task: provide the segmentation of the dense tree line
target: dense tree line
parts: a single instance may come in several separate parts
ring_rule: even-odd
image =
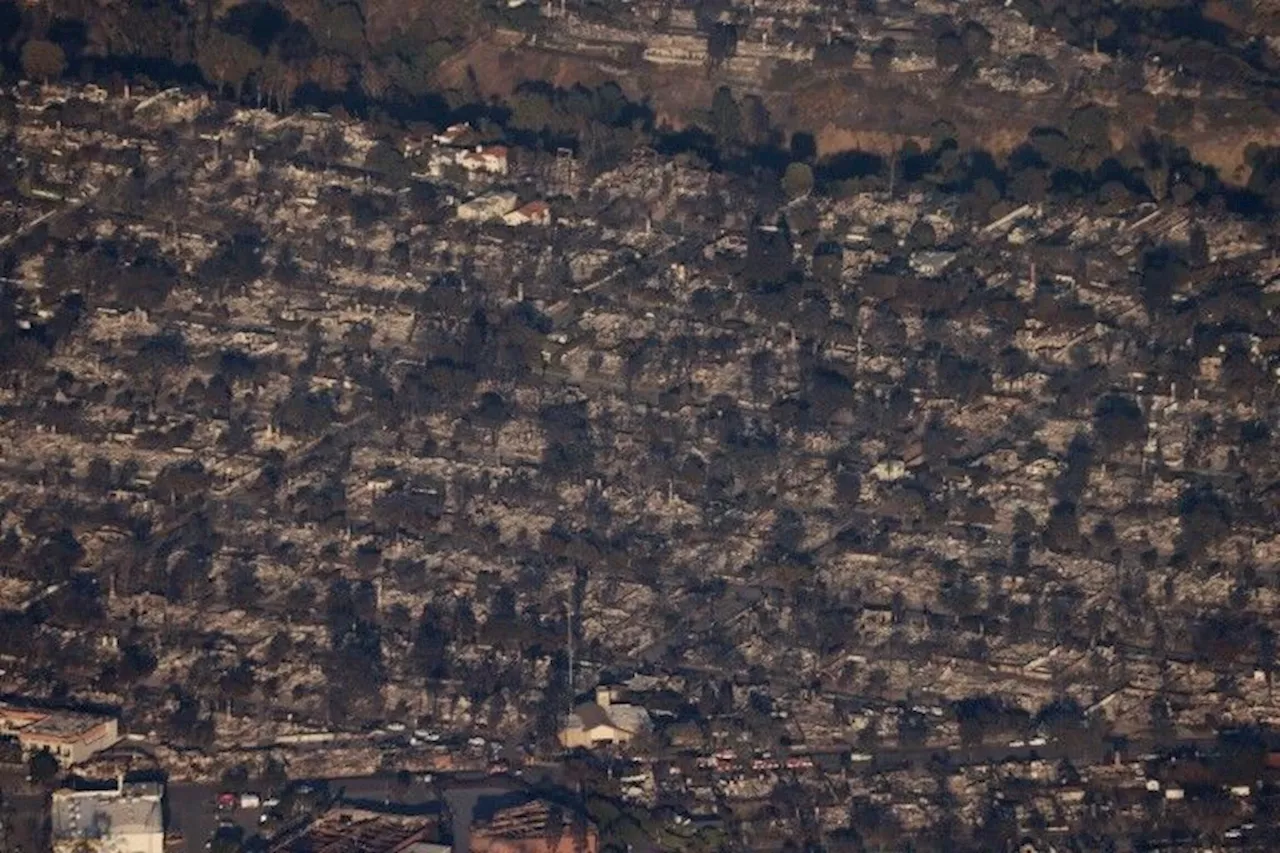
[[[1216,199],[1237,210],[1261,214],[1275,209],[1280,189],[1280,147],[1256,147],[1248,153],[1249,176],[1244,187],[1229,187],[1209,168],[1195,162],[1172,136],[1182,124],[1174,116],[1157,116],[1158,129],[1125,150],[1112,151],[1106,110],[1092,105],[1075,110],[1061,127],[1039,127],[1002,163],[980,150],[962,149],[945,120],[938,123],[927,151],[910,142],[890,157],[848,153],[818,161],[805,134],[782,140],[758,96],[739,97],[721,87],[698,126],[676,133],[657,128],[650,105],[630,101],[616,84],[560,89],[541,83],[526,83],[500,105],[478,102],[466,93],[432,91],[429,71],[482,22],[483,12],[468,4],[450,1],[448,9],[416,10],[392,28],[363,3],[321,0],[289,10],[268,0],[237,4],[217,18],[209,11],[162,5],[110,4],[83,19],[54,2],[50,14],[36,15],[5,0],[0,13],[14,28],[3,55],[11,67],[39,80],[67,73],[91,78],[112,70],[133,74],[145,71],[169,81],[203,81],[232,97],[276,105],[341,103],[394,122],[423,118],[440,125],[461,117],[488,119],[483,135],[545,149],[572,146],[592,168],[608,168],[638,145],[652,145],[664,153],[693,152],[715,166],[783,181],[792,196],[816,189],[834,194],[871,187],[922,185],[962,195],[975,211],[983,211],[1002,198],[1018,202],[1087,197],[1104,209],[1118,210],[1144,199],[1207,203]],[[1187,39],[1201,13],[1170,10],[1158,4],[1064,4],[1026,0],[1024,12],[1033,20],[1098,39],[1108,47],[1134,46],[1128,33],[1175,30]],[[939,55],[944,65],[960,65],[990,50],[990,35],[977,24],[939,24]],[[714,42],[726,24],[724,4],[702,3],[697,10],[699,24]],[[1234,44],[1222,24],[1207,21],[1199,37],[1221,45]],[[216,261],[238,275],[246,243],[234,245]],[[370,154],[378,171],[388,171],[387,158]],[[881,44],[876,52],[891,55],[893,46]]]
[[[65,70],[86,77],[110,72],[139,73],[164,81],[204,79],[226,92],[284,105],[302,88],[340,92],[353,85],[371,97],[404,100],[428,94],[427,81],[431,70],[483,24],[481,7],[465,2],[435,3],[388,19],[383,9],[362,0],[322,0],[290,7],[268,0],[252,0],[223,9],[210,4],[112,3],[99,5],[86,15],[81,4],[57,1],[42,5],[40,13],[9,1],[0,6],[0,18],[10,33],[8,63],[35,78],[54,79]]]

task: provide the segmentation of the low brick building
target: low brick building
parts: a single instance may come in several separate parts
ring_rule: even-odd
[[[275,840],[270,848],[271,853],[378,853],[439,853],[448,849],[440,843],[439,821],[435,817],[386,814],[359,808],[339,806],[324,813],[311,822]]]
[[[0,704],[0,734],[15,735],[26,754],[42,751],[49,751],[65,766],[83,763],[97,753],[114,745],[120,740],[117,720],[110,717],[71,711],[42,709]]]

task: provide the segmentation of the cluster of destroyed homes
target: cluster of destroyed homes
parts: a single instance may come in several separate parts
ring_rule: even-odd
[[[132,755],[112,750],[122,742],[116,717],[28,704],[0,704],[0,733],[17,741],[25,757],[47,752],[58,760],[68,784],[53,791],[48,803],[50,840],[55,853],[85,853],[98,850],[113,853],[162,853],[167,844],[164,784],[154,781],[126,781],[124,769]],[[291,814],[274,825],[284,827],[269,842],[268,849],[281,852],[348,848],[393,853],[429,853],[454,849],[445,841],[454,832],[434,812],[425,817],[355,808],[339,802],[301,821]],[[598,849],[598,835],[593,824],[580,813],[536,798],[516,785],[503,795],[482,797],[475,814],[451,816],[469,823],[469,850],[502,853]],[[237,805],[266,815],[280,804],[280,797],[265,801],[253,794],[238,799]],[[198,850],[209,839],[187,838],[187,849]],[[112,782],[93,781],[114,767],[117,771]]]
[[[722,840],[726,830],[755,846],[802,836],[821,839],[830,847],[929,837],[944,814],[976,827],[976,838],[988,843],[1030,842],[1035,848],[1108,835],[1167,846],[1212,841],[1265,848],[1269,835],[1259,827],[1280,777],[1280,752],[1263,749],[1242,761],[1227,738],[1202,747],[1185,746],[1141,756],[1134,745],[1116,746],[1101,761],[1081,763],[1057,748],[1057,738],[1038,737],[979,755],[956,753],[956,764],[936,753],[916,767],[896,747],[870,753],[830,752],[799,743],[774,752],[715,733],[722,746],[697,758],[701,742],[669,726],[667,751],[648,740],[654,724],[642,706],[627,703],[623,687],[601,687],[567,717],[560,739],[570,748],[638,752],[646,758],[613,759],[603,791],[641,809],[641,831],[693,844],[711,827]],[[448,814],[448,801],[380,810],[356,803],[306,804],[292,798],[241,796],[227,808],[257,820],[267,849],[283,853],[358,845],[373,852],[594,850],[615,830],[583,803],[547,802],[508,775],[494,778],[479,789],[474,781],[448,784],[482,792],[469,814]],[[35,728],[59,725],[63,756],[73,776],[51,795],[49,824],[54,851],[104,850],[119,853],[157,853],[174,841],[196,850],[205,840],[166,833],[165,786],[155,781],[128,781],[110,749],[119,739],[102,737],[100,729],[116,730],[114,718],[9,704],[2,711],[29,750],[57,748]],[[118,768],[114,782],[93,783],[112,767]],[[235,821],[224,820],[214,839],[235,828]],[[1064,757],[1040,756],[1037,749]]]
[[[289,818],[284,829],[261,839],[262,849],[277,853],[313,853],[317,851],[358,850],[368,853],[449,853],[452,849],[482,853],[593,853],[600,848],[598,829],[584,813],[519,790],[479,797],[470,815],[442,815],[437,803],[414,809],[378,809],[338,801]],[[226,821],[211,839],[186,838],[166,831],[165,790],[161,783],[126,781],[122,775],[113,785],[80,780],[74,786],[55,790],[50,797],[50,831],[53,853],[159,853],[181,843],[186,850],[236,849],[250,836],[227,833],[236,824]],[[467,843],[460,848],[455,841],[459,821],[463,821]]]
[[[10,633],[4,666],[13,688],[46,696],[56,687],[40,656],[70,662],[55,677],[79,698],[121,704],[130,727],[179,741],[200,732],[216,755],[381,720],[575,748],[733,750],[728,775],[706,766],[630,783],[642,798],[670,789],[761,806],[797,777],[824,789],[817,751],[857,757],[904,744],[945,751],[969,744],[957,702],[994,696],[1029,722],[985,728],[975,742],[1024,754],[1053,703],[1068,703],[1089,735],[1210,736],[1217,727],[1277,719],[1265,630],[1276,592],[1266,575],[1277,543],[1265,509],[1275,368],[1268,301],[1275,284],[1274,237],[1247,220],[1165,204],[1108,213],[1065,205],[1005,205],[978,223],[950,199],[921,192],[793,199],[758,217],[738,178],[644,151],[573,196],[556,191],[554,173],[449,130],[428,141],[443,167],[395,187],[363,160],[378,142],[356,121],[219,108],[180,91],[103,99],[51,89],[22,91],[15,145],[34,174],[5,199],[14,323],[58,339],[51,347],[13,333],[33,360],[0,394],[12,416],[0,424],[7,608],[26,633]],[[856,794],[914,827],[912,791],[929,777],[918,766],[876,775]],[[682,701],[571,700],[613,667],[641,674]],[[89,611],[27,623],[51,552],[69,572],[48,600]],[[1207,253],[1155,301],[1164,259],[1203,239]],[[986,791],[981,761],[962,770],[976,826]],[[372,744],[344,752],[356,772],[384,760]],[[489,226],[550,223],[545,198],[557,199],[554,248],[540,229]],[[1176,311],[1198,299],[1226,331]],[[833,824],[854,794],[841,788],[826,806]],[[1178,801],[1139,782],[1141,803]],[[406,762],[434,749],[402,737]],[[84,306],[62,330],[72,292]]]

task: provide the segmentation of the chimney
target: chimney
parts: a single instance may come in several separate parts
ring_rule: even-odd
[[[601,685],[596,687],[596,704],[603,708],[608,708],[612,700],[612,691],[610,687]]]

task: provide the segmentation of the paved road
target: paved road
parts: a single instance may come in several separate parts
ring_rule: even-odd
[[[10,793],[13,789],[5,787],[5,806],[11,810],[11,839],[15,850],[32,850],[45,849],[42,845],[45,837],[43,828],[45,813],[46,794]]]
[[[215,784],[174,783],[168,786],[166,793],[167,817],[170,830],[182,835],[186,850],[192,853],[204,850],[204,845],[221,826],[237,827],[247,838],[258,833],[264,809],[219,809],[216,801],[223,788]],[[393,775],[331,780],[327,782],[330,793],[347,799],[381,805],[417,806],[435,802],[438,798],[433,787],[416,780],[408,787],[399,784]],[[268,794],[264,787],[249,788],[264,797]]]
[[[452,830],[465,841],[472,811],[479,800],[489,796],[499,796],[521,788],[525,782],[557,782],[559,775],[556,768],[531,768],[521,780],[504,777],[494,777],[482,772],[463,772],[434,775],[430,783],[416,777],[407,787],[393,774],[315,780],[314,784],[326,786],[329,794],[355,804],[429,809],[432,804],[444,801],[449,813],[459,818]],[[215,801],[222,788],[213,784],[174,783],[166,790],[168,827],[183,836],[185,851],[198,853],[222,823],[240,827],[246,838],[257,833],[263,809],[219,809]]]
[[[465,845],[471,813],[481,798],[504,794],[528,784],[564,782],[558,765],[527,767],[520,779],[490,776],[482,772],[436,773],[429,784],[416,777],[408,787],[398,781],[395,773],[323,780],[330,794],[351,802],[424,808],[443,799],[450,815],[456,818],[453,828],[455,839]],[[898,767],[925,768],[937,755],[944,755],[953,767],[1037,758],[1056,762],[1066,758],[1079,767],[1106,761],[1109,751],[1100,744],[1081,751],[1078,745],[1051,742],[1039,747],[1011,747],[1002,742],[970,748],[883,748],[872,750],[874,759],[849,765],[852,773],[875,773]],[[198,853],[222,821],[229,821],[242,828],[247,837],[256,833],[261,809],[219,811],[215,803],[220,787],[212,784],[174,783],[167,788],[168,826],[184,835],[186,851]],[[1215,737],[1202,737],[1163,742],[1147,739],[1128,742],[1122,758],[1128,760],[1172,746],[1194,746],[1206,751],[1216,743]],[[847,745],[842,744],[797,751],[812,755],[838,755],[852,751]]]
[[[350,802],[423,808],[443,800],[454,820],[454,839],[465,846],[472,811],[481,799],[511,792],[531,783],[564,783],[560,765],[525,767],[523,778],[495,777],[479,771],[436,774],[429,783],[416,777],[406,786],[393,773],[323,780],[330,794]],[[1079,746],[1053,742],[1037,747],[1012,747],[1002,742],[971,748],[873,748],[873,760],[849,764],[851,773],[875,773],[898,767],[924,768],[938,755],[944,755],[951,765],[960,766],[1037,758],[1055,762],[1066,758],[1079,767],[1106,761],[1108,752],[1100,743],[1082,751]],[[221,824],[238,827],[247,839],[257,833],[262,809],[219,810],[215,801],[221,789],[217,784],[177,783],[169,785],[166,794],[167,827],[184,838],[181,850],[199,853]],[[13,808],[16,828],[36,829],[46,801],[43,795],[19,792],[19,784],[6,785],[8,804]],[[1153,739],[1132,740],[1126,745],[1123,758],[1130,761],[1163,748],[1193,746],[1207,751],[1217,742],[1212,736],[1158,742]],[[798,748],[796,752],[819,756],[836,756],[852,752],[848,745],[834,744],[810,749]],[[659,756],[659,761],[675,760],[677,752]],[[249,785],[249,789],[265,795],[266,787]]]

